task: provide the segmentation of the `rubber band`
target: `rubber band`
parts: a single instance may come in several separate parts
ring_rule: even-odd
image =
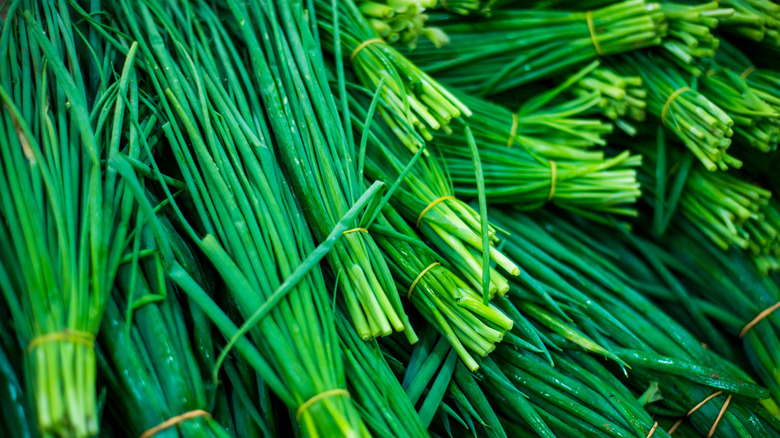
[[[148,438],[187,420],[199,417],[206,417],[210,419],[211,415],[207,412],[200,409],[196,409],[177,416],[173,417],[158,425],[145,431],[139,438]]]
[[[651,438],[654,434],[658,427],[658,422],[656,421],[646,437],[647,438]]]
[[[718,70],[708,70],[706,74],[706,77],[709,78],[713,76],[718,73]]]
[[[757,70],[754,66],[750,66],[744,71],[743,72],[740,76],[742,79],[746,79],[753,73]]]
[[[684,93],[688,91],[693,91],[688,87],[682,87],[673,92],[666,101],[662,110],[661,117],[662,123],[667,127],[666,118],[672,102],[679,96]]]
[[[556,161],[550,160],[551,170],[551,179],[550,190],[547,198],[547,202],[551,201],[555,195],[557,179],[557,166]]]
[[[435,267],[439,265],[441,265],[442,264],[438,262],[434,262],[418,274],[417,278],[413,281],[408,291],[407,295],[407,299],[410,299],[412,293],[416,285],[428,271]]]
[[[592,42],[597,52],[600,56],[604,56],[604,53],[602,51],[597,38],[592,16],[592,11],[586,11],[586,19]]]
[[[60,332],[54,332],[35,337],[28,343],[27,350],[29,352],[43,344],[51,342],[59,342],[61,341],[81,344],[92,349],[94,346],[94,335],[90,333],[81,331],[67,329]]]
[[[445,201],[449,199],[455,199],[455,196],[445,196],[438,198],[430,203],[419,215],[416,223],[416,227],[419,228],[421,222],[426,213],[438,204]]]
[[[376,43],[384,43],[384,40],[380,38],[372,38],[365,41],[364,41],[356,47],[353,51],[350,56],[350,62],[353,62],[355,57],[358,55],[361,50],[370,45]]]
[[[337,388],[325,391],[312,397],[302,404],[299,407],[296,413],[296,419],[299,420],[303,413],[310,407],[320,401],[326,398],[341,395],[345,396],[350,397],[348,390]]]
[[[780,307],[780,301],[774,305],[766,309],[760,313],[741,330],[739,337],[744,338],[747,334],[753,327],[764,319]]]
[[[729,404],[731,400],[732,396],[733,395],[729,395],[726,400],[719,413],[714,423],[707,436],[707,438],[711,438],[714,434],[717,427]]]
[[[681,418],[671,427],[667,433],[670,435],[680,426],[684,419],[684,418],[689,417],[708,402],[719,395],[723,394],[723,391],[717,391],[704,399],[690,410],[687,413],[685,417]]]
[[[518,113],[512,113],[512,124],[511,126],[509,138],[507,143],[507,147],[510,148],[514,144],[515,138],[519,124],[519,118],[517,114]]]
[[[357,232],[363,232],[367,234],[369,234],[369,232],[367,229],[363,228],[355,228],[343,232],[342,234],[345,235]]]

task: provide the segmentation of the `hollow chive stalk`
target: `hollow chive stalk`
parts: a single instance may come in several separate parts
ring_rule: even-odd
[[[353,71],[363,85],[373,92],[383,80],[382,97],[393,110],[380,112],[391,124],[406,123],[412,125],[425,139],[430,139],[432,130],[448,130],[449,123],[458,117],[471,115],[470,110],[441,85],[421,70],[412,62],[387,43],[381,40],[364,18],[353,0],[334,2],[327,0],[318,0],[314,3],[317,11],[317,22],[321,36],[322,49],[350,63]],[[401,137],[404,142],[412,142],[413,138]],[[339,27],[334,26],[336,16],[338,16]],[[337,33],[340,38],[340,44],[335,43]],[[415,142],[417,148],[420,144]]]
[[[0,256],[0,289],[24,350],[24,372],[39,434],[84,437],[97,435],[99,427],[94,340],[127,242],[130,218],[136,205],[123,179],[104,161],[120,153],[136,159],[140,153],[139,143],[156,125],[155,117],[140,100],[134,63],[138,47],[129,43],[125,54],[110,49],[97,52],[79,36],[88,27],[71,19],[72,9],[64,3],[16,1],[7,6],[0,42],[0,99],[4,108],[0,125],[0,165],[4,170],[0,178],[0,237],[3,250]],[[87,86],[93,74],[98,79],[96,87]],[[109,74],[101,65],[113,65],[117,69]],[[133,127],[127,120],[135,119],[144,128]]]
[[[630,0],[599,8],[590,13],[504,8],[496,11],[488,18],[480,20],[463,19],[444,14],[431,14],[431,24],[441,28],[449,37],[452,43],[439,49],[423,41],[415,50],[408,53],[409,58],[424,71],[445,83],[470,93],[486,96],[512,89],[539,80],[570,72],[602,55],[610,55],[659,44],[666,33],[666,23],[657,3],[646,3],[640,0]]]
[[[638,53],[625,54],[614,66],[618,71],[642,76],[644,85],[648,92],[648,106],[650,113],[661,119],[662,123],[675,134],[708,170],[725,170],[729,167],[741,167],[741,162],[726,152],[731,145],[734,121],[718,106],[700,92],[691,88],[690,79],[670,62],[651,53]]]
[[[261,44],[238,29],[226,27],[208,2],[181,3],[182,14],[151,1],[139,3],[121,2],[112,5],[117,26],[127,37],[137,40],[147,72],[144,82],[158,103],[169,151],[187,186],[188,200],[180,205],[168,191],[167,196],[188,236],[215,268],[225,285],[220,294],[234,303],[242,317],[252,321],[231,344],[241,344],[240,351],[284,404],[297,414],[294,419],[306,436],[369,435],[351,400],[343,394],[346,386],[341,353],[335,332],[330,298],[318,262],[302,262],[314,249],[314,243],[300,205],[279,166],[265,117],[269,108],[277,108],[271,95],[256,94],[253,90],[273,91],[260,86],[260,74],[248,74],[254,67],[231,48],[239,44],[248,47],[254,56],[263,56]],[[165,264],[171,278],[192,298],[222,331],[237,335],[202,287],[176,261]],[[245,15],[249,6],[259,19],[269,13],[267,4],[229,4]],[[380,187],[376,186],[355,204],[364,207]],[[342,390],[328,397],[309,402],[315,396],[334,390]],[[278,33],[268,39],[285,47]],[[188,20],[193,15],[208,18],[205,22]],[[360,208],[355,209],[347,219],[353,221]],[[274,293],[289,278],[281,294]]]

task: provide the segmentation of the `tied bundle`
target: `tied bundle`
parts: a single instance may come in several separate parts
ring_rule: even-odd
[[[389,44],[378,36],[352,0],[341,1],[334,3],[324,0],[317,0],[315,4],[317,12],[317,22],[323,48],[340,60],[345,59],[350,62],[351,68],[363,86],[371,90],[376,90],[381,82],[385,85],[381,89],[381,96],[392,110],[388,111],[382,108],[380,112],[392,127],[410,124],[426,139],[431,139],[431,130],[448,130],[449,123],[454,119],[471,114],[468,108],[460,102],[447,90]],[[411,148],[416,149],[421,143],[409,137],[400,137]]]
[[[485,96],[508,90],[536,81],[572,71],[601,56],[607,56],[660,44],[668,27],[657,3],[647,3],[642,0],[628,0],[587,12],[542,11],[506,8],[495,12],[488,18],[476,21],[444,15],[431,15],[431,22],[449,36],[452,43],[439,49],[423,42],[408,57],[423,70],[441,81],[470,93]]]
[[[97,434],[100,421],[95,387],[97,370],[94,342],[129,237],[131,217],[138,210],[133,194],[118,170],[121,164],[138,160],[145,154],[141,147],[159,127],[155,112],[142,101],[134,65],[139,46],[128,43],[123,53],[108,47],[90,54],[79,42],[84,28],[73,24],[72,10],[63,2],[14,2],[7,10],[0,40],[0,104],[3,109],[0,119],[0,241],[0,288],[8,314],[24,350],[23,369],[29,395],[40,434],[63,436],[88,437]],[[116,67],[109,73],[103,66]],[[131,167],[124,175],[134,174]]]
[[[424,13],[425,9],[435,6],[437,0],[391,0],[387,1],[363,0],[357,0],[356,3],[360,11],[366,18],[375,32],[384,40],[391,44],[396,43],[402,44],[412,49],[416,47],[418,37],[423,36],[429,39],[437,48],[449,43],[446,35],[437,28],[424,26],[428,16]]]
[[[613,130],[611,125],[594,119],[580,118],[604,101],[602,89],[584,93],[585,88],[580,88],[580,97],[556,103],[555,98],[575,84],[581,84],[598,64],[594,64],[554,89],[531,98],[515,113],[476,97],[460,96],[475,112],[468,122],[479,152],[487,199],[494,203],[506,203],[523,210],[539,208],[548,202],[586,215],[601,213],[636,215],[632,207],[640,193],[633,168],[641,164],[641,158],[626,151],[614,157],[606,157],[603,151],[591,150],[592,146],[605,144],[604,136]],[[468,198],[478,197],[477,183],[466,134],[462,128],[450,135],[438,134],[435,139],[435,146],[441,153],[441,165],[446,167],[453,180],[456,195]]]
[[[756,42],[763,42],[770,46],[776,47],[780,45],[780,5],[770,0],[722,0],[721,4],[735,10],[734,14],[721,20],[724,29],[732,34],[749,39]]]
[[[648,93],[648,105],[650,113],[659,118],[662,124],[674,133],[708,170],[726,170],[729,166],[740,168],[741,162],[727,153],[727,149],[731,146],[734,121],[718,106],[701,93],[691,88],[687,76],[665,59],[646,53],[637,52],[625,55],[615,66],[619,71],[629,74],[638,74],[642,76],[644,86]]]

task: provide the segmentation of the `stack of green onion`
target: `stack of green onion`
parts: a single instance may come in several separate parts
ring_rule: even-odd
[[[424,13],[425,9],[435,6],[437,0],[357,0],[356,3],[361,13],[365,16],[375,32],[384,40],[390,43],[400,43],[412,49],[416,48],[418,36],[423,36],[429,39],[435,46],[439,47],[449,42],[446,35],[438,29],[424,26],[428,17]]]
[[[598,57],[621,53],[661,43],[667,27],[658,3],[647,3],[642,0],[628,0],[587,12],[567,12],[506,8],[494,12],[490,17],[478,21],[431,13],[431,24],[441,28],[449,37],[452,43],[445,47],[436,48],[430,44],[422,43],[408,55],[413,62],[437,79],[468,92],[485,96],[508,90],[535,81],[568,72]]]
[[[126,55],[107,47],[95,52],[82,43],[83,33],[72,21],[70,8],[63,2],[15,2],[8,7],[0,39],[0,100],[4,109],[0,118],[0,238],[0,290],[24,354],[25,389],[32,402],[40,434],[81,437],[93,436],[98,432],[99,416],[96,394],[96,371],[94,339],[128,239],[131,215],[136,207],[131,192],[114,167],[105,163],[124,156],[137,160],[141,153],[140,145],[157,126],[156,119],[139,94],[134,59],[138,47],[129,43],[125,48]],[[97,85],[88,89],[87,85],[95,77]]]
[[[304,261],[315,248],[301,209],[277,164],[261,98],[270,106],[282,100],[281,81],[263,87],[263,81],[273,81],[268,68],[263,43],[282,48],[290,42],[277,32],[260,42],[249,26],[250,18],[266,20],[272,13],[273,5],[228,2],[235,17],[223,22],[208,2],[181,2],[177,8],[164,8],[153,0],[140,3],[125,1],[115,5],[116,26],[121,26],[119,44],[128,37],[137,40],[148,75],[146,79],[160,104],[164,133],[189,193],[184,211],[165,189],[186,233],[214,266],[223,281],[219,296],[232,302],[247,321],[240,333],[180,262],[169,262],[169,274],[178,287],[196,302],[238,350],[280,400],[296,413],[295,420],[308,436],[369,435],[347,393],[340,348],[335,334],[331,301],[318,263],[327,251],[321,251]],[[375,185],[336,226],[333,234],[340,235],[379,188]],[[253,63],[236,56],[235,40],[241,30]],[[188,20],[195,13],[205,21]],[[226,350],[216,364],[222,363]],[[254,90],[265,91],[260,97]]]
[[[364,87],[373,91],[383,83],[382,97],[393,111],[379,110],[390,124],[395,125],[412,124],[424,138],[431,139],[430,130],[448,129],[450,121],[463,115],[467,116],[471,114],[468,108],[460,102],[447,90],[377,35],[355,4],[353,0],[345,0],[334,3],[328,0],[316,0],[317,22],[320,33],[322,48],[338,59],[347,59],[351,63],[352,69]]]
[[[734,14],[721,20],[725,30],[736,35],[758,42],[764,42],[769,45],[780,46],[780,5],[770,0],[722,0],[721,5],[735,9]]]
[[[734,45],[727,42],[726,41],[717,52],[716,61],[718,65],[732,70],[738,73],[749,85],[752,92],[757,94],[761,100],[768,103],[776,110],[780,111],[780,89],[777,85],[780,81],[780,72],[774,70],[763,68],[756,68],[753,62]]]
[[[718,0],[706,3],[692,5],[667,2],[661,2],[661,11],[667,19],[669,24],[668,36],[661,45],[683,68],[698,77],[703,71],[695,64],[700,60],[705,59],[709,60],[713,59],[721,41],[710,32],[717,27],[719,19],[727,19],[733,16],[735,10],[720,7]]]
[[[664,59],[649,53],[638,53],[626,54],[616,66],[619,72],[642,75],[644,87],[648,92],[648,107],[650,112],[661,120],[661,123],[675,133],[708,170],[724,170],[730,167],[741,167],[741,162],[727,153],[733,133],[733,120],[719,107],[702,94],[690,87],[688,78],[672,64]]]
[[[638,76],[622,76],[609,67],[599,66],[583,78],[579,80],[572,90],[573,94],[579,97],[588,96],[596,92],[601,98],[598,105],[600,113],[614,122],[618,127],[630,133],[634,133],[636,129],[632,127],[632,122],[644,122],[646,118],[646,101],[647,93],[642,86],[642,78]]]

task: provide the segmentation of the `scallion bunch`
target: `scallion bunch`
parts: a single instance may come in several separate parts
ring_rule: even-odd
[[[357,0],[356,3],[361,12],[366,18],[377,34],[388,43],[400,43],[412,49],[416,47],[418,37],[423,36],[427,38],[437,47],[449,43],[446,35],[438,29],[424,26],[428,16],[424,13],[425,9],[435,6],[437,0]]]
[[[717,27],[719,19],[727,19],[733,16],[735,10],[728,8],[722,8],[717,0],[706,3],[693,5],[669,2],[661,2],[661,11],[667,19],[669,24],[668,36],[661,45],[682,67],[697,76],[703,72],[696,64],[702,60],[712,60],[721,41],[712,34],[712,30]]]
[[[511,89],[535,81],[568,72],[596,58],[660,44],[666,32],[666,24],[658,3],[647,3],[642,0],[628,0],[588,12],[570,12],[507,8],[495,12],[488,18],[476,21],[444,15],[431,14],[431,24],[441,28],[450,38],[452,44],[438,49],[424,42],[408,55],[412,62],[439,80],[473,94],[490,95]]]
[[[724,29],[731,33],[758,42],[764,42],[769,45],[776,46],[780,45],[780,5],[770,0],[722,0],[721,5],[735,9],[734,14],[721,20]]]

